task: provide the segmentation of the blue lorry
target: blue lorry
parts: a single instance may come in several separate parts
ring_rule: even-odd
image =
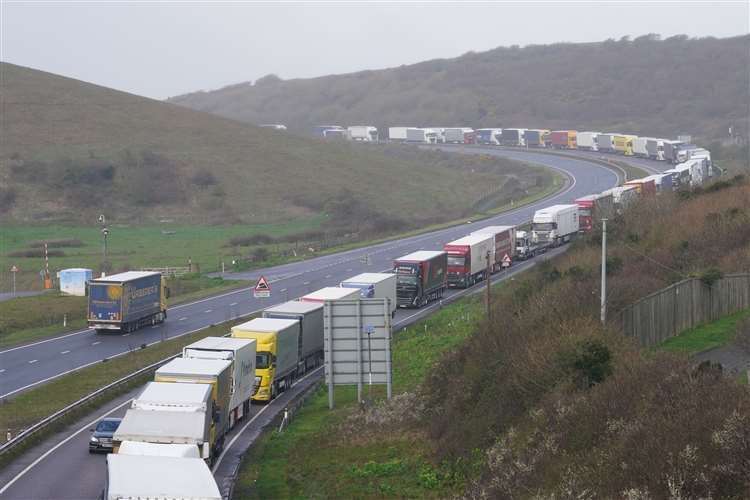
[[[88,326],[98,332],[113,331],[128,333],[144,326],[162,323],[167,318],[167,305],[168,291],[164,277],[159,272],[144,272],[130,271],[88,281],[88,307],[87,316]]]

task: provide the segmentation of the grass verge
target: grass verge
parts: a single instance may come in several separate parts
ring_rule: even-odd
[[[242,498],[314,498],[451,497],[463,491],[464,477],[455,473],[455,469],[430,462],[431,452],[418,434],[398,433],[345,441],[337,439],[337,426],[358,408],[356,387],[338,387],[335,392],[335,409],[328,411],[326,389],[318,390],[296,416],[286,431],[281,434],[274,431],[265,434],[245,457],[235,488],[235,497]],[[475,296],[455,302],[397,334],[393,343],[393,373],[394,395],[413,390],[421,383],[442,354],[454,348],[470,335],[482,310],[481,303]],[[371,395],[365,387],[365,399],[381,400],[384,396],[384,387],[374,387]]]
[[[690,354],[694,354],[725,345],[731,341],[735,334],[736,325],[738,321],[746,317],[750,316],[750,309],[748,309],[722,318],[712,323],[704,324],[686,331],[677,336],[668,339],[658,346],[656,349],[673,352],[680,352]]]

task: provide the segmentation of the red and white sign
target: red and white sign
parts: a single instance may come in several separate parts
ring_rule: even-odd
[[[19,272],[19,268],[15,265],[13,265],[10,270],[11,272],[15,273]]]
[[[511,264],[511,259],[508,254],[505,254],[502,260],[502,267],[509,267]]]
[[[258,281],[254,289],[254,298],[266,298],[270,297],[271,293],[270,285],[269,284],[265,277],[261,276]]]

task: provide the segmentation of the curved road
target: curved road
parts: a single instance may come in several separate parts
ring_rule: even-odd
[[[84,330],[10,349],[0,351],[0,398],[8,397],[64,374],[125,353],[140,346],[179,336],[301,296],[324,286],[336,285],[344,279],[360,272],[389,269],[394,258],[419,249],[439,249],[446,242],[467,234],[472,227],[458,226],[446,229],[298,262],[237,274],[233,276],[252,280],[263,274],[271,281],[272,298],[254,299],[250,289],[242,289],[170,308],[169,318],[164,324],[123,335],[109,335],[97,334],[92,330]],[[577,197],[601,191],[617,184],[618,178],[614,172],[599,165],[578,159],[546,155],[541,153],[487,148],[471,148],[471,152],[488,153],[551,167],[567,175],[567,184],[560,192],[545,199],[482,221],[482,225],[499,224],[517,224],[530,220],[535,210],[557,203],[570,203]],[[359,261],[369,255],[369,265]],[[652,163],[663,167],[665,163]]]

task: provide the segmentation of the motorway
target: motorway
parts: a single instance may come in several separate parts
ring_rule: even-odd
[[[98,334],[92,330],[84,330],[0,351],[0,398],[6,398],[62,375],[128,352],[141,346],[188,334],[209,326],[258,311],[275,304],[296,298],[325,286],[337,286],[340,281],[361,272],[389,269],[394,258],[421,249],[441,249],[444,243],[465,235],[476,226],[460,225],[450,228],[293,263],[226,276],[231,278],[256,279],[262,274],[271,281],[272,294],[270,298],[254,299],[251,289],[241,289],[170,308],[168,320],[164,323],[128,334]],[[615,172],[600,165],[575,158],[546,155],[542,153],[491,148],[473,147],[469,148],[454,148],[465,152],[497,155],[546,166],[565,174],[566,184],[561,191],[545,199],[476,223],[481,225],[501,224],[514,225],[530,220],[535,210],[557,203],[570,203],[577,197],[600,192],[619,183]],[[649,165],[649,169],[666,168],[666,163],[638,160]],[[593,158],[601,156],[594,153]]]
[[[65,500],[96,499],[103,489],[106,470],[105,454],[91,454],[87,452],[90,430],[98,420],[106,416],[122,417],[126,412],[129,402],[139,392],[140,388],[118,398],[86,416],[22,455],[0,473],[0,499],[27,500]],[[323,377],[322,366],[301,379],[288,391],[282,394],[268,405],[252,405],[248,418],[240,422],[227,436],[225,449],[213,468],[215,478],[224,497],[228,498],[243,455],[261,434],[264,428],[298,395]],[[515,275],[528,269],[544,259],[551,258],[566,250],[565,246],[550,251],[531,260],[515,264],[510,270],[496,274],[493,278],[494,282],[510,279]],[[403,318],[394,323],[394,333],[428,315],[441,306],[438,302],[421,309],[400,314]],[[484,288],[481,283],[471,289],[456,291],[451,295],[452,300],[464,295],[482,292]]]

